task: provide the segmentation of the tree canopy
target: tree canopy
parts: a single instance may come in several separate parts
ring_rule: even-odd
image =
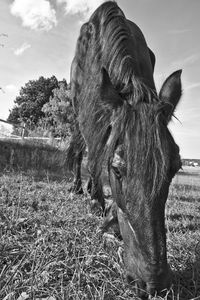
[[[69,86],[65,80],[59,82],[55,76],[53,76],[50,78],[45,78],[41,76],[38,80],[31,80],[22,87],[19,94],[14,101],[15,105],[11,111],[7,120],[12,123],[19,124],[25,123],[27,128],[32,130],[38,127],[42,126],[46,129],[48,129],[52,132],[54,136],[65,136],[69,134],[70,128],[70,124],[72,121],[72,110],[70,97]]]
[[[44,113],[42,112],[42,108],[44,104],[48,102],[51,95],[53,95],[53,89],[58,88],[58,82],[57,77],[53,76],[49,78],[45,78],[42,76],[37,80],[31,80],[22,87],[19,94],[16,98],[14,102],[15,106],[10,112],[8,119],[8,121],[19,123],[23,122],[27,123],[31,126],[36,126],[41,118],[44,117]]]
[[[53,91],[53,95],[47,103],[43,105],[42,111],[44,112],[45,116],[44,121],[45,119],[46,125],[46,126],[50,126],[55,137],[56,136],[60,136],[65,137],[69,135],[70,133],[71,128],[73,119],[73,112],[71,103],[69,86],[67,85],[66,81],[63,81],[59,83],[59,87],[54,89]]]

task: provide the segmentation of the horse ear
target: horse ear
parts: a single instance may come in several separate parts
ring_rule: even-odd
[[[167,78],[162,86],[161,91],[160,89],[159,97],[162,101],[166,103],[165,107],[164,105],[163,113],[167,121],[168,122],[169,122],[181,97],[182,93],[181,82],[181,76],[182,70],[178,70],[173,73]]]
[[[115,89],[112,84],[109,76],[105,68],[102,68],[101,72],[102,78],[101,85],[100,89],[101,99],[104,103],[109,105],[112,109],[116,109],[123,104],[123,100]]]

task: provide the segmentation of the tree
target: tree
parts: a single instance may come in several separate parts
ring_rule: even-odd
[[[9,111],[9,115],[7,119],[8,122],[15,124],[18,124],[16,125],[20,124],[20,116],[19,107],[15,106],[14,107],[13,109]]]
[[[43,105],[42,111],[44,112],[45,116],[44,120],[46,125],[50,129],[54,136],[58,136],[63,137],[69,136],[71,132],[71,128],[73,119],[73,113],[71,101],[70,96],[70,88],[66,81],[64,80],[60,82],[59,83],[59,88],[55,88],[53,91],[53,95],[47,103]]]
[[[43,105],[48,102],[53,95],[53,90],[59,86],[57,78],[54,75],[50,78],[45,78],[42,76],[37,80],[31,80],[22,87],[19,94],[20,95],[16,97],[15,101],[15,106],[10,112],[8,119],[8,121],[12,121],[13,123],[22,124],[24,121],[29,128],[33,128],[37,126],[45,115],[42,109]]]

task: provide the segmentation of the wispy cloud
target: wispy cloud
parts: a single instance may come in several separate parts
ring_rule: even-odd
[[[17,56],[18,56],[22,55],[25,51],[31,47],[31,45],[25,42],[26,43],[24,43],[18,48],[14,50],[14,54]]]
[[[11,92],[16,92],[18,89],[19,88],[15,85],[13,84],[9,84],[5,86],[6,91]]]
[[[200,53],[194,53],[190,55],[177,60],[172,63],[172,67],[180,68],[191,65],[198,61],[200,58]]]
[[[73,15],[77,14],[81,14],[84,19],[90,18],[89,17],[98,6],[104,2],[106,1],[104,0],[57,0],[58,3],[64,3],[65,5],[65,10],[66,14],[70,14]]]
[[[56,13],[56,12],[51,6],[48,0],[14,0],[10,7],[11,12],[14,16],[19,17],[23,20],[22,21],[23,26],[28,27],[34,30],[43,30],[47,31],[57,24]]]
[[[195,63],[198,59],[199,61],[200,55],[199,53],[194,53],[196,54],[193,54],[184,58],[182,62],[184,65],[187,65]]]
[[[184,90],[189,90],[200,87],[200,82],[195,82],[197,83],[190,83],[185,86]]]
[[[191,31],[191,29],[171,29],[173,30],[169,30],[168,33],[169,34],[174,34],[174,35],[187,33]]]

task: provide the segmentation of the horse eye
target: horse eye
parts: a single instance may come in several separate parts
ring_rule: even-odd
[[[121,174],[118,168],[113,166],[112,165],[112,169],[116,177],[119,179],[121,178]]]

